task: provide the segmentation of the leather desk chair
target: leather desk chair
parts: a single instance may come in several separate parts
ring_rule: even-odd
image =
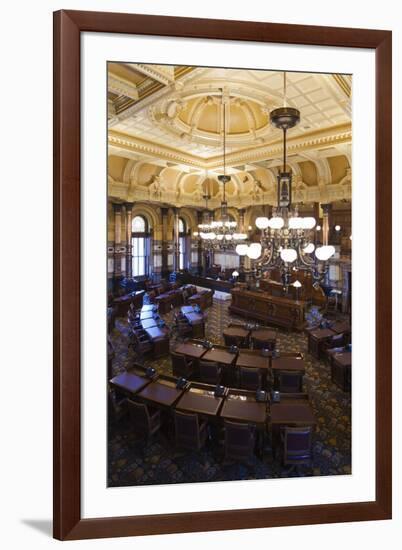
[[[178,354],[172,351],[171,353],[172,369],[173,375],[177,377],[183,377],[187,379],[191,377],[193,373],[194,362],[189,359],[184,355]]]
[[[313,457],[312,448],[312,429],[311,425],[306,427],[284,427],[281,432],[281,436],[283,445],[283,464],[286,466],[290,465],[297,468],[298,465],[306,464],[311,466]]]
[[[262,377],[261,372],[258,368],[244,367],[239,367],[239,382],[240,388],[248,390],[252,390],[256,391],[262,389]]]
[[[285,393],[295,393],[302,392],[302,385],[303,375],[298,372],[283,370],[285,371],[279,371],[276,375],[275,386],[277,391]]]
[[[127,400],[127,405],[129,414],[130,424],[134,432],[142,438],[148,441],[150,438],[158,432],[161,426],[161,417],[159,409],[151,409],[148,405],[129,400]]]
[[[184,448],[189,450],[196,451],[200,450],[205,444],[208,436],[207,421],[200,421],[200,420],[197,414],[190,413],[186,413],[174,410],[175,438],[176,446]]]
[[[225,442],[225,452],[224,457],[225,461],[238,461],[248,463],[254,457],[254,453],[256,441],[256,431],[254,426],[247,424],[224,420]]]
[[[204,361],[201,360],[199,363],[200,379],[202,382],[215,385],[220,383],[222,374],[222,370],[219,364],[214,362]]]

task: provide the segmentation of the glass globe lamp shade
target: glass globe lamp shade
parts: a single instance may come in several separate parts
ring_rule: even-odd
[[[310,254],[314,251],[315,247],[313,243],[309,243],[303,248],[303,252],[306,253]]]
[[[274,217],[269,220],[269,227],[272,229],[281,229],[284,225],[284,221],[282,217]]]
[[[254,260],[260,257],[262,249],[262,247],[260,243],[252,243],[248,248],[247,255],[250,259],[254,259]]]
[[[287,263],[291,263],[295,261],[297,258],[297,251],[291,248],[286,248],[281,250],[280,255],[282,260]]]
[[[302,218],[302,228],[307,230],[315,228],[316,222],[315,218],[311,217],[306,217]]]
[[[293,284],[294,287],[297,288],[301,288],[302,285],[300,281],[298,280],[296,280]]]
[[[290,217],[289,220],[288,225],[289,229],[299,229],[303,228],[303,218],[297,217]]]
[[[238,244],[235,249],[237,254],[241,256],[245,256],[247,253],[248,249],[248,245],[246,244]]]
[[[195,232],[197,231],[193,232],[193,236],[196,237],[200,236],[199,235],[199,232]]]
[[[235,278],[239,277],[239,272],[236,270],[235,269],[232,273],[232,277],[237,277]]]
[[[215,232],[211,232],[210,234],[209,232],[209,239],[212,240],[216,239],[216,234]]]
[[[266,217],[257,217],[255,223],[257,228],[261,230],[267,229],[269,226],[269,219]]]
[[[222,234],[218,234],[216,237],[217,240],[219,241],[223,240],[223,236],[224,237]]]
[[[323,261],[327,261],[335,252],[335,248],[331,245],[327,245],[319,247],[315,250],[315,254],[318,260]]]

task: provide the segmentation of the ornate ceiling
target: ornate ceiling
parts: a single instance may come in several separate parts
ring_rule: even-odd
[[[230,206],[241,207],[276,202],[276,175],[283,154],[282,133],[269,123],[269,111],[283,105],[283,72],[268,71],[110,63],[108,67],[108,93],[109,195],[117,200],[162,202],[171,205],[203,207],[203,194],[211,194],[210,207],[216,207],[220,204],[222,188],[216,177],[222,172],[223,156],[223,102],[226,106],[227,167],[233,179],[227,186],[227,196]],[[346,75],[300,73],[287,73],[287,104],[301,111],[301,123],[288,132],[287,161],[294,174],[294,202],[329,202],[351,198],[351,77]]]

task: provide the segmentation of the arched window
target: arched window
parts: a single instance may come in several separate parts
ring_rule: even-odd
[[[179,260],[179,268],[180,270],[184,269],[185,265],[185,260],[187,251],[186,248],[187,243],[186,240],[186,226],[185,221],[181,218],[180,217],[178,222],[179,236],[179,249],[180,253]]]
[[[146,219],[142,216],[137,215],[132,220],[132,271],[134,277],[139,277],[147,275],[148,267],[147,257],[149,236],[148,229],[148,225]]]

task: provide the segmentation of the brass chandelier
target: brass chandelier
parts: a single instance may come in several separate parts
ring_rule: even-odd
[[[314,229],[316,225],[316,218],[299,216],[297,205],[292,205],[292,172],[287,170],[286,153],[286,145],[287,131],[297,125],[300,121],[300,113],[297,109],[286,106],[286,71],[284,77],[284,106],[273,110],[270,114],[270,121],[277,128],[281,129],[283,133],[283,166],[277,176],[277,205],[272,209],[272,218],[260,217],[256,218],[256,226],[260,232],[260,242],[254,242],[248,245],[243,243],[236,246],[236,252],[242,256],[246,255],[256,262],[257,271],[279,270],[283,284],[287,287],[290,283],[292,271],[302,270],[311,272],[314,285],[322,282],[328,270],[328,260],[335,252],[335,248],[327,243],[327,232],[323,233],[324,239],[323,245],[316,248],[314,242]]]
[[[219,175],[218,179],[222,184],[222,199],[220,209],[220,220],[209,220],[209,216],[208,209],[205,221],[197,226],[199,230],[198,235],[201,238],[204,248],[215,250],[224,250],[234,248],[237,243],[246,240],[248,235],[237,231],[237,222],[231,220],[227,210],[228,206],[226,198],[226,184],[231,181],[231,176],[226,174],[226,101],[223,96],[223,90],[221,90],[222,94],[223,124],[223,174]],[[207,202],[210,197],[208,194],[204,196],[207,208]]]

